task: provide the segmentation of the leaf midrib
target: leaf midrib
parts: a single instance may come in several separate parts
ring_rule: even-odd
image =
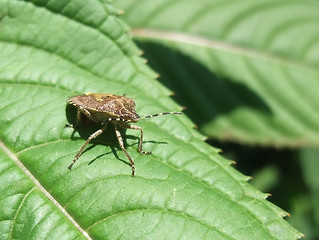
[[[185,33],[186,32],[172,31],[166,31],[148,28],[133,28],[132,31],[133,36],[139,39],[145,39],[162,40],[166,41],[179,43],[200,46],[198,47],[208,48],[216,51],[222,51],[260,60],[273,62],[274,63],[293,67],[302,68],[308,71],[312,71],[319,75],[319,71],[318,67],[313,64],[306,63],[289,58],[272,54],[268,52],[258,50],[244,47],[233,44],[212,39]]]
[[[93,240],[92,239],[76,221],[69,214],[58,202],[41,184],[33,175],[22,163],[12,151],[0,140],[0,146],[10,159],[18,166],[20,170],[24,172],[39,190],[48,198],[50,202],[56,206],[67,218],[74,226],[76,228],[81,232],[81,234],[89,240]],[[33,191],[34,187],[29,191],[29,193]],[[18,213],[17,211],[16,216]]]

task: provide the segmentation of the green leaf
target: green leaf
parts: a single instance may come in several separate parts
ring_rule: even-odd
[[[319,2],[310,0],[294,0],[290,1],[266,0],[257,1],[249,0],[204,0],[194,1],[190,0],[176,1],[165,0],[159,1],[136,0],[132,1],[119,0],[114,3],[125,11],[124,19],[132,26],[133,35],[144,50],[151,66],[161,73],[161,81],[175,92],[179,103],[186,106],[186,112],[195,122],[205,135],[224,140],[240,141],[245,143],[278,146],[319,146],[319,97],[318,93],[319,83],[319,46],[317,41],[319,32]]]
[[[44,239],[45,236],[48,239],[86,239],[83,234],[88,235],[84,232],[80,233],[76,227],[76,222],[71,222],[71,218],[67,213],[63,214],[64,209],[49,194],[31,174],[7,148],[1,144],[0,153],[0,182],[1,180],[0,191],[1,195],[0,202],[0,239]]]
[[[138,133],[128,130],[125,135],[127,150],[136,163],[136,177],[130,177],[131,169],[124,154],[118,146],[112,127],[96,141],[89,145],[71,171],[66,168],[97,124],[75,132],[64,125],[76,117],[73,109],[66,106],[66,97],[87,92],[98,92],[122,94],[135,98],[140,116],[165,111],[177,111],[181,109],[169,96],[170,92],[154,79],[156,75],[139,56],[140,52],[133,43],[127,33],[128,28],[118,17],[119,12],[108,3],[95,0],[85,1],[41,0],[28,1],[0,0],[0,197],[0,239],[7,239],[253,239],[296,239],[302,235],[281,218],[287,213],[265,200],[267,194],[260,193],[246,182],[248,178],[237,172],[230,166],[232,162],[219,155],[218,150],[203,142],[204,137],[192,129],[193,124],[185,115],[161,117],[137,123],[145,130],[144,148],[153,152],[151,156],[140,155],[137,150]]]

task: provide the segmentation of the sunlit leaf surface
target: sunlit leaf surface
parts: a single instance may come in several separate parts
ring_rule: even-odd
[[[145,131],[144,148],[153,152],[149,157],[138,153],[138,132],[129,130],[124,133],[127,150],[136,162],[136,176],[131,178],[131,169],[123,152],[119,149],[112,127],[88,147],[71,171],[66,168],[88,136],[98,125],[85,126],[77,132],[65,127],[66,122],[74,122],[76,113],[73,108],[66,107],[66,97],[89,92],[123,94],[136,100],[137,111],[141,116],[164,111],[180,111],[181,107],[169,97],[170,92],[153,78],[157,75],[148,68],[139,56],[140,52],[127,35],[128,28],[118,17],[119,12],[109,4],[94,0],[86,1],[38,0],[30,1],[0,0],[0,206],[0,239],[295,239],[302,235],[281,218],[287,214],[266,200],[267,195],[259,192],[246,182],[248,178],[234,170],[229,161],[220,156],[217,150],[203,142],[204,137],[193,129],[193,123],[185,116],[166,116],[138,122]]]

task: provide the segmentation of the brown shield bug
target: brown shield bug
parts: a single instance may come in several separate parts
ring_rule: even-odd
[[[134,100],[128,97],[110,94],[96,93],[86,93],[86,94],[74,96],[68,98],[68,103],[76,107],[77,109],[77,126],[80,122],[82,114],[92,121],[101,124],[101,128],[95,132],[91,134],[74,158],[72,162],[68,167],[70,170],[82,153],[87,144],[93,139],[97,137],[105,131],[108,123],[112,123],[114,127],[116,136],[120,147],[130,162],[132,170],[132,176],[135,176],[135,168],[133,160],[125,149],[122,137],[118,127],[129,129],[138,130],[140,131],[139,152],[143,154],[151,154],[151,152],[145,151],[142,150],[143,138],[143,129],[136,125],[128,124],[130,123],[134,123],[140,120],[170,114],[183,114],[180,112],[164,112],[141,117],[136,113]],[[72,123],[66,125],[73,127]]]

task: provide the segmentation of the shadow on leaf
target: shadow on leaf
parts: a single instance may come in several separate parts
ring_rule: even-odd
[[[199,128],[212,121],[218,116],[222,115],[226,115],[239,108],[250,108],[268,115],[272,115],[271,109],[267,105],[260,96],[244,84],[238,82],[234,79],[221,78],[209,69],[199,62],[184,54],[159,44],[147,42],[139,42],[139,46],[145,51],[145,56],[148,60],[148,64],[162,76],[158,79],[175,93],[174,99],[181,105],[186,107],[185,113],[194,121]]]

